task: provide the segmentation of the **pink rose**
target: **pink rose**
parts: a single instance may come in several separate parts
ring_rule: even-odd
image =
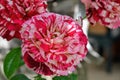
[[[55,75],[53,74],[60,75],[67,75],[75,70],[76,67],[85,57],[87,53],[86,45],[87,43],[87,38],[84,34],[80,25],[74,20],[70,17],[69,16],[65,16],[53,13],[41,13],[43,14],[39,15],[33,17],[29,20],[25,22],[22,26],[23,26],[20,32],[21,34],[23,44],[22,45],[22,50],[23,56],[25,63],[29,68],[33,69],[36,73],[40,74],[49,75]]]
[[[87,10],[87,16],[90,22],[90,23],[94,24],[98,22],[99,22],[105,26],[110,28],[113,29],[120,27],[120,1],[118,0],[96,0],[92,1],[91,5]]]
[[[2,36],[2,37],[7,39],[8,40],[12,39],[13,38],[20,38],[20,34],[19,31],[21,28],[21,24],[26,20],[37,14],[39,14],[43,12],[46,12],[46,8],[47,4],[46,5],[46,0],[0,0],[0,36]]]

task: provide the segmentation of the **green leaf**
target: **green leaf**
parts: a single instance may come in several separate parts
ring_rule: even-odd
[[[19,63],[19,67],[24,65],[25,64],[22,58]]]
[[[69,77],[67,76],[57,76],[52,79],[54,80],[69,80]]]
[[[9,80],[31,80],[24,75],[24,74],[18,74],[14,76]]]
[[[67,76],[57,76],[52,79],[54,80],[77,80],[77,74],[71,74]]]
[[[41,75],[38,74],[38,75],[34,77],[34,80],[47,80],[43,78],[42,79]]]
[[[4,72],[7,78],[9,79],[15,72],[19,67],[19,66],[23,65],[20,63],[22,62],[21,59],[22,61],[21,56],[21,48],[15,48],[11,50],[6,56],[4,62]]]
[[[78,79],[78,75],[76,74],[70,74],[69,77],[70,79],[68,80],[77,80]]]

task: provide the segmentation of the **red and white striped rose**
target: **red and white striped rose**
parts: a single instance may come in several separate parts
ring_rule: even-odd
[[[90,22],[90,23],[94,24],[98,22],[99,22],[105,26],[110,28],[113,29],[120,27],[120,1],[118,0],[87,0],[91,3],[89,3],[90,5],[88,9],[87,7],[87,16]],[[86,0],[82,0],[83,4],[84,2],[86,6],[87,5]]]
[[[2,36],[2,37],[7,39],[8,40],[12,39],[13,38],[20,38],[19,30],[21,29],[21,24],[26,20],[37,14],[39,14],[43,12],[46,12],[46,8],[47,4],[46,5],[46,0],[0,0],[0,36]]]
[[[75,70],[76,67],[85,57],[87,53],[86,45],[87,43],[87,39],[82,30],[81,26],[74,20],[70,17],[69,16],[65,16],[53,13],[42,13],[41,15],[37,15],[33,17],[29,20],[24,23],[21,31],[22,43],[23,41],[22,47],[22,51],[24,60],[27,66],[32,69],[37,73],[39,74],[50,75],[67,75]]]

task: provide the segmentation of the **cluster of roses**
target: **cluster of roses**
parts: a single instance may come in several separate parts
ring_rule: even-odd
[[[46,75],[67,75],[74,71],[76,67],[80,62],[86,55],[87,51],[86,46],[87,42],[87,38],[84,34],[81,27],[78,23],[78,22],[71,18],[71,17],[54,13],[48,12],[47,9],[47,0],[0,0],[0,36],[8,40],[15,38],[22,40],[22,44],[21,49],[22,47],[22,53],[25,64],[30,68],[33,69],[36,73]]]
[[[0,0],[0,36],[8,40],[15,38],[22,40],[22,53],[24,61],[27,66],[32,69],[37,73],[39,74],[50,75],[67,75],[74,71],[76,67],[80,62],[86,56],[87,52],[86,46],[87,44],[87,38],[84,34],[82,30],[81,26],[78,22],[71,18],[71,17],[54,13],[48,12],[47,9],[47,0]],[[118,0],[80,0],[85,4],[86,8],[86,13],[89,20],[91,24],[94,24],[98,22],[110,28],[118,28],[120,25],[120,1]]]
[[[90,23],[92,24],[96,24],[98,22],[109,28],[113,29],[117,29],[116,28],[120,27],[120,0],[80,0],[85,4],[86,10],[86,14],[88,18]]]

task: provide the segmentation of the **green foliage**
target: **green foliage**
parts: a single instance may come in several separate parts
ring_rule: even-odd
[[[9,80],[31,80],[29,79],[23,74],[18,74],[14,76]]]
[[[11,50],[6,56],[4,60],[4,72],[7,78],[10,79],[11,76],[12,78],[12,76],[19,67],[24,64],[21,58],[21,48],[15,48]]]
[[[38,75],[34,77],[34,80],[47,80],[43,78],[42,79],[41,75]]]
[[[54,80],[77,80],[77,74],[71,74],[67,76],[57,76],[52,79]]]

